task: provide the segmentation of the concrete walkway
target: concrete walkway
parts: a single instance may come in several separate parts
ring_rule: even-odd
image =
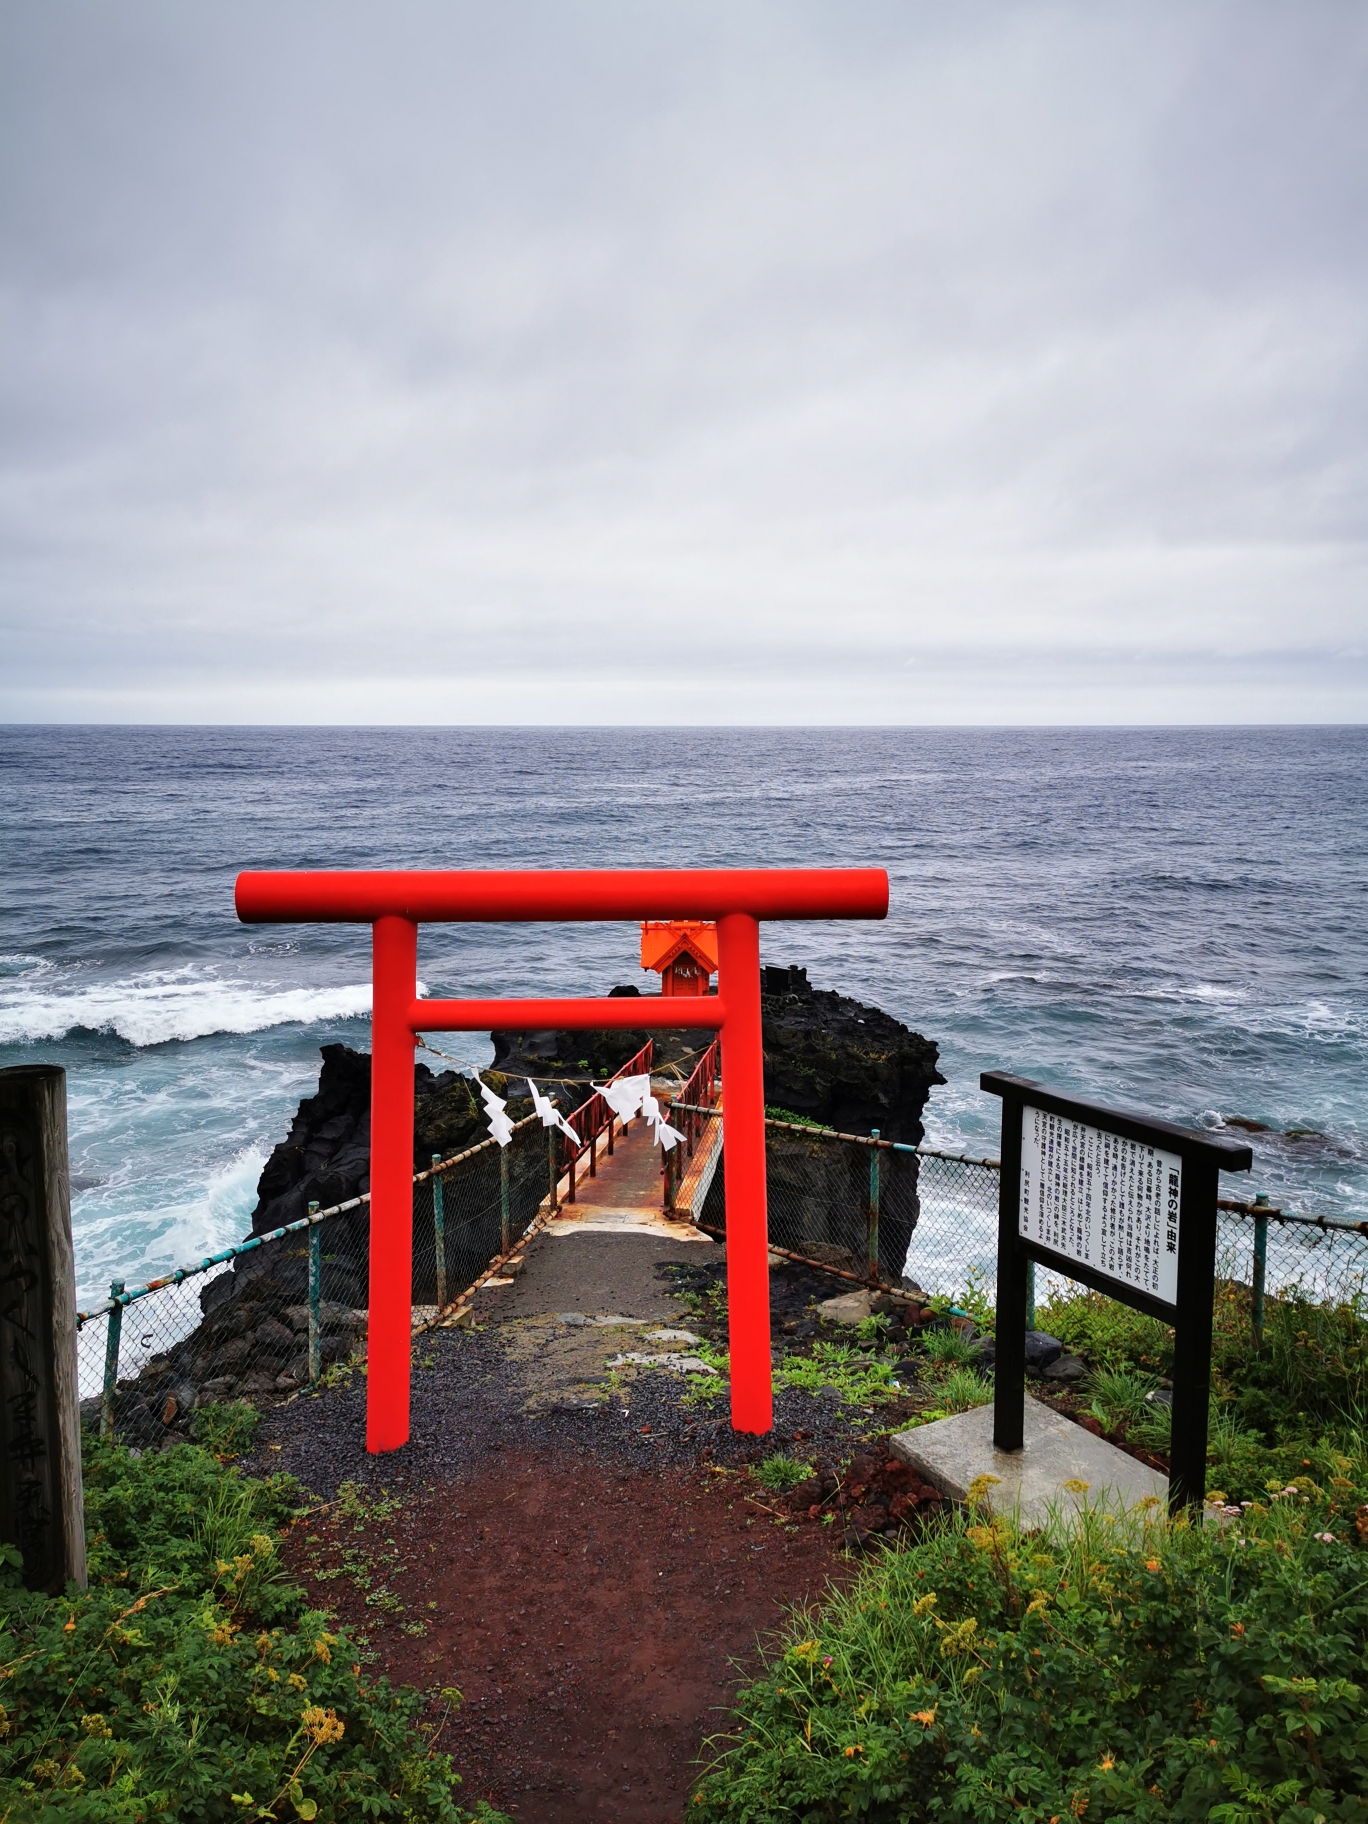
[[[568,1178],[558,1186],[559,1211],[542,1213],[537,1230],[506,1268],[477,1288],[469,1301],[471,1319],[478,1327],[497,1330],[518,1383],[522,1411],[571,1410],[600,1403],[612,1374],[630,1381],[636,1364],[608,1365],[625,1354],[692,1359],[693,1349],[680,1301],[658,1269],[663,1262],[721,1260],[725,1251],[687,1220],[664,1210],[663,1153],[646,1122],[637,1119],[624,1131],[615,1127],[613,1154],[608,1155],[606,1133],[599,1138],[593,1177],[582,1159],[576,1172],[575,1202],[568,1202]],[[652,1337],[657,1330],[681,1331],[681,1337]],[[714,1145],[721,1123],[709,1122]]]

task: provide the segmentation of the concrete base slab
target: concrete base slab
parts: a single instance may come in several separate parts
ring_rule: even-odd
[[[949,1498],[963,1501],[973,1480],[984,1475],[996,1478],[988,1490],[988,1505],[994,1513],[1017,1513],[1023,1525],[1043,1525],[1053,1508],[1063,1516],[1085,1504],[1130,1509],[1151,1497],[1167,1507],[1168,1479],[1029,1396],[1025,1401],[1023,1450],[1009,1454],[993,1448],[993,1409],[990,1404],[895,1435],[890,1441],[891,1450]]]

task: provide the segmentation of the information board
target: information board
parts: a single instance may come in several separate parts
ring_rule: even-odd
[[[1247,1142],[1063,1095],[1029,1079],[994,1071],[982,1074],[980,1088],[1003,1099],[998,1241],[994,1445],[1005,1452],[1023,1448],[1028,1268],[1036,1262],[1174,1326],[1172,1425],[1169,1455],[1170,1502],[1174,1509],[1203,1500],[1205,1480],[1219,1173],[1249,1170],[1253,1157]]]
[[[1176,1307],[1183,1161],[1177,1154],[1026,1103],[1022,1106],[1019,1232],[1023,1238],[1170,1305]]]

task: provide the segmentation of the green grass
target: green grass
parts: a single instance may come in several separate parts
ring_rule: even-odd
[[[1338,1453],[1356,1461],[1368,1454],[1368,1324],[1357,1302],[1323,1306],[1295,1293],[1266,1300],[1263,1344],[1255,1349],[1250,1331],[1250,1293],[1237,1283],[1218,1282],[1214,1304],[1208,1476],[1237,1499],[1257,1497],[1271,1479],[1283,1485],[1305,1469],[1322,1478]],[[1110,1428],[1125,1424],[1128,1440],[1160,1453],[1168,1450],[1170,1415],[1164,1407],[1146,1407],[1142,1395],[1171,1372],[1173,1337],[1169,1328],[1095,1292],[1081,1292],[1040,1306],[1036,1322],[1086,1359],[1092,1371],[1086,1389],[1096,1415]]]
[[[935,1397],[939,1407],[950,1415],[990,1403],[994,1396],[992,1384],[968,1367],[958,1366],[949,1373],[936,1391]]]
[[[921,1345],[930,1361],[938,1364],[965,1365],[977,1359],[973,1342],[954,1328],[928,1330],[921,1339]]]
[[[868,1407],[903,1397],[893,1384],[893,1361],[871,1355],[860,1349],[819,1340],[814,1342],[810,1355],[787,1355],[774,1368],[774,1385],[791,1387],[813,1393],[828,1387],[836,1391],[844,1403]]]
[[[960,1516],[903,1551],[885,1554],[852,1585],[790,1621],[784,1646],[739,1698],[737,1731],[712,1743],[716,1758],[687,1813],[710,1824],[930,1824],[1054,1824],[1123,1818],[1141,1824],[1348,1824],[1368,1816],[1368,1741],[1359,1682],[1368,1652],[1368,1562],[1352,1514],[1368,1489],[1360,1478],[1340,1476],[1338,1488],[1302,1479],[1299,1490],[1253,1504],[1224,1527],[1088,1513],[1081,1528],[1022,1534],[1007,1523]]]
[[[750,1474],[771,1492],[783,1493],[805,1481],[812,1475],[812,1464],[792,1459],[781,1453],[775,1453],[751,1468]]]
[[[250,1479],[225,1466],[208,1450],[187,1444],[140,1458],[114,1444],[87,1438],[84,1450],[90,1589],[53,1598],[21,1589],[12,1548],[0,1550],[0,1815],[5,1824],[54,1819],[90,1824],[165,1819],[405,1820],[405,1824],[457,1824],[473,1815],[456,1806],[451,1761],[423,1734],[421,1697],[362,1679],[357,1647],[307,1602],[282,1565],[278,1536],[297,1510],[302,1491],[286,1478]]]

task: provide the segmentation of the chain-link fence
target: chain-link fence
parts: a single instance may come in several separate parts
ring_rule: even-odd
[[[78,1360],[84,1417],[134,1443],[152,1444],[184,1431],[195,1409],[226,1398],[281,1398],[354,1358],[366,1335],[370,1198],[361,1196],[134,1289],[115,1281],[110,1301],[78,1316]],[[768,1223],[771,1248],[850,1280],[955,1297],[973,1288],[991,1303],[995,1293],[999,1162],[767,1118]],[[412,1314],[415,1330],[440,1321],[469,1289],[520,1242],[541,1211],[555,1209],[559,1167],[558,1134],[531,1117],[517,1125],[506,1149],[490,1139],[414,1177]],[[1316,1302],[1368,1309],[1368,1225],[1305,1217],[1259,1205],[1222,1202],[1217,1276],[1249,1288],[1256,1325],[1261,1323],[1264,1298],[1295,1295]],[[699,1148],[709,1173],[691,1213],[702,1228],[724,1237],[726,1221],[721,1149]],[[1061,1275],[1036,1269],[1035,1299],[1081,1289]],[[688,1104],[691,1141],[721,1112]],[[684,1146],[667,1195],[694,1184]]]
[[[308,1217],[136,1288],[115,1280],[109,1301],[78,1315],[77,1353],[83,1418],[132,1444],[151,1445],[185,1433],[193,1411],[223,1399],[283,1397],[353,1359],[366,1335],[368,1308],[369,1195],[324,1211],[312,1207]],[[554,1202],[557,1153],[536,1116],[517,1124],[505,1149],[490,1139],[414,1177],[412,1311],[415,1329],[435,1321],[485,1272],[519,1243],[543,1206]]]
[[[998,1162],[769,1118],[765,1119],[769,1241],[772,1250],[810,1262],[852,1280],[898,1288],[910,1280],[926,1293],[960,1291],[970,1270],[992,1272],[995,1255],[998,1196]],[[712,1233],[725,1233],[724,1173],[718,1164],[698,1221]]]
[[[846,1277],[895,1289],[909,1282],[928,1294],[961,1295],[972,1288],[991,1304],[995,1298],[1000,1162],[767,1118],[768,1231],[771,1248]],[[1217,1278],[1250,1288],[1257,1323],[1265,1298],[1297,1296],[1315,1303],[1343,1305],[1368,1312],[1368,1225],[1299,1215],[1260,1204],[1222,1200],[1219,1209]],[[718,1166],[702,1208],[701,1225],[719,1236],[725,1233],[724,1173]],[[1084,1289],[1061,1274],[1037,1267],[1034,1292],[1038,1301]]]

